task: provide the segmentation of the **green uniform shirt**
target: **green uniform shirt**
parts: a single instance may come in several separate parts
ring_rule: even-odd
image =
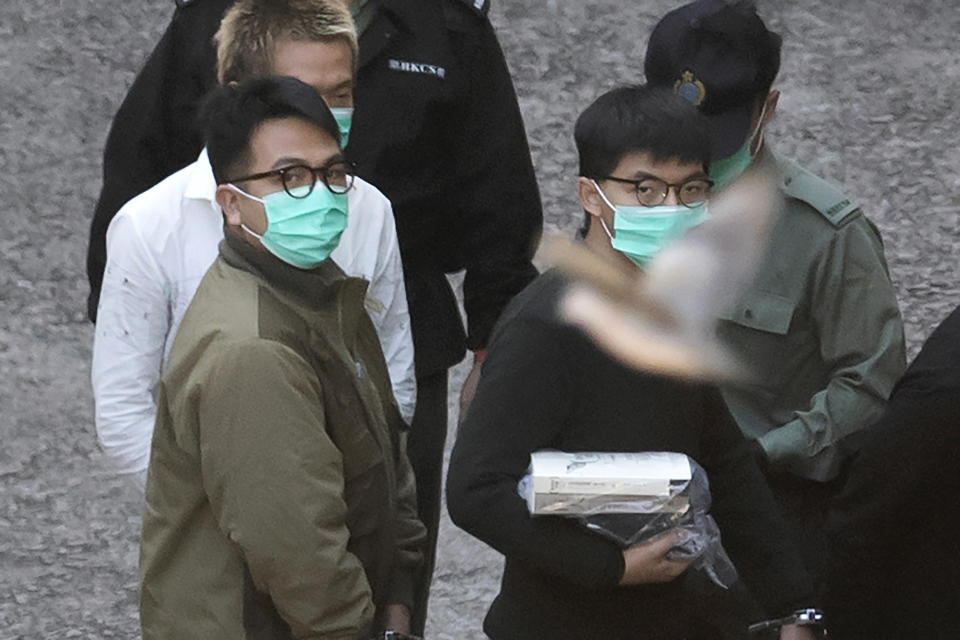
[[[902,320],[883,254],[882,242],[877,230],[838,187],[766,150],[759,161],[776,165],[785,201],[782,215],[773,228],[768,252],[750,289],[720,325],[720,336],[756,374],[753,383],[724,390],[724,395],[745,436],[758,440],[773,466],[812,480],[827,481],[836,476],[844,459],[858,446],[860,432],[879,417],[893,387],[906,366]]]

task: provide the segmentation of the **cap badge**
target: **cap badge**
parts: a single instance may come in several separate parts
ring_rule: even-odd
[[[676,81],[674,88],[676,93],[696,106],[699,106],[705,98],[706,94],[706,90],[704,85],[701,81],[697,79],[692,71],[687,70],[682,73],[681,78]]]

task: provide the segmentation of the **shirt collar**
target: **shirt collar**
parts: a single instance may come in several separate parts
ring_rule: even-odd
[[[216,193],[217,185],[209,159],[206,148],[204,148],[196,160],[190,167],[190,172],[184,192],[184,198],[207,201],[216,206]]]

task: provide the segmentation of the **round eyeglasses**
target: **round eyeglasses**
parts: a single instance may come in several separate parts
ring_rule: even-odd
[[[354,171],[352,165],[345,160],[339,159],[319,167],[311,167],[300,164],[292,165],[273,170],[250,175],[237,179],[226,181],[233,183],[268,178],[273,178],[279,181],[287,194],[294,198],[300,199],[308,197],[312,192],[317,182],[322,182],[332,193],[343,194],[350,190],[354,181]]]
[[[649,176],[637,179],[628,179],[611,176],[606,176],[601,180],[609,180],[633,186],[633,190],[639,204],[650,207],[662,204],[666,198],[670,189],[674,189],[681,204],[688,207],[695,207],[707,200],[714,182],[706,178],[693,178],[678,184],[672,184],[655,177]]]

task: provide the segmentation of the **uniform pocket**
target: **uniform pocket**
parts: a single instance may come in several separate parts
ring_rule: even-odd
[[[748,328],[778,335],[786,335],[790,328],[793,318],[796,305],[795,301],[780,295],[761,291],[752,291],[747,293],[737,306],[730,311],[720,316],[723,319]]]

